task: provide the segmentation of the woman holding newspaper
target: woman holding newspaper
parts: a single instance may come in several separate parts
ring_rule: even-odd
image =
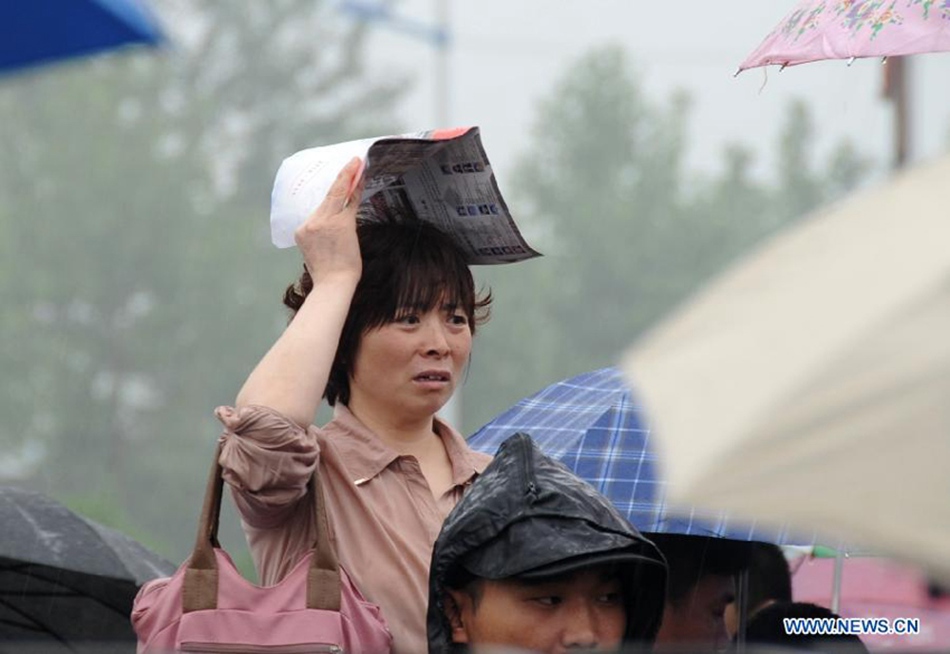
[[[289,324],[247,379],[233,407],[218,408],[217,414],[224,426],[222,463],[239,511],[262,584],[277,583],[309,549],[314,537],[312,501],[306,482],[318,466],[340,562],[368,600],[380,606],[393,634],[395,653],[426,652],[427,579],[432,546],[443,520],[490,458],[469,449],[461,435],[434,415],[450,398],[467,364],[476,325],[486,318],[491,296],[478,298],[465,258],[453,241],[436,228],[424,224],[356,223],[361,188],[362,163],[357,157],[343,168],[322,203],[294,233],[306,269],[283,299],[294,315]],[[311,425],[323,397],[334,407],[333,420],[321,428]]]

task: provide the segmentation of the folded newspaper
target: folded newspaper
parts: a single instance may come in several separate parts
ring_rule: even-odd
[[[364,160],[366,181],[357,220],[368,221],[386,219],[428,221],[444,231],[465,251],[469,264],[495,264],[515,262],[540,255],[522,237],[500,193],[481,141],[478,127],[465,127],[359,140],[303,150],[285,159],[278,170],[273,190],[270,214],[272,241],[279,248],[294,246],[294,231],[322,201],[342,167],[355,156]]]

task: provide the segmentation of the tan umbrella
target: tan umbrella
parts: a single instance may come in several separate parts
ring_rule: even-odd
[[[668,477],[670,500],[769,522],[785,523],[826,534],[828,544],[844,541],[917,562],[942,579],[950,580],[950,157],[943,157],[808,218],[747,256],[636,344],[624,357],[623,370],[639,393],[653,422],[662,473]]]

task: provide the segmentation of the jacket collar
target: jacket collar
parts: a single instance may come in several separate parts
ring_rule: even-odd
[[[343,464],[349,474],[351,481],[360,486],[375,477],[402,456],[388,445],[375,433],[363,423],[343,403],[337,403],[334,408],[333,420],[324,428],[329,431],[343,431],[348,437],[334,440],[334,444],[340,452]],[[479,457],[469,448],[461,434],[437,417],[434,421],[434,430],[441,438],[452,467],[453,481],[454,486],[462,486],[471,483],[477,475],[481,473],[487,465],[487,460],[483,457]]]

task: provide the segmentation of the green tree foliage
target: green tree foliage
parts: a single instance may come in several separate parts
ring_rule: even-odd
[[[777,147],[777,165],[771,181],[754,175],[755,152],[737,143],[726,148],[719,174],[704,179],[685,171],[689,101],[682,93],[661,104],[647,98],[620,47],[604,47],[581,58],[539,107],[532,143],[517,167],[511,186],[512,205],[525,234],[547,256],[529,262],[478,271],[481,280],[492,288],[495,298],[492,321],[479,333],[463,403],[466,430],[472,431],[523,396],[561,378],[615,363],[620,352],[636,337],[717,271],[762,238],[862,182],[870,166],[848,143],[838,145],[826,166],[815,165],[815,131],[804,103],[791,104]]]
[[[112,56],[6,80],[0,88],[0,292],[4,305],[0,320],[0,414],[0,477],[31,484],[96,517],[142,538],[172,558],[180,559],[190,545],[205,475],[219,427],[212,414],[213,406],[231,402],[241,381],[283,326],[279,292],[299,271],[298,257],[271,247],[267,222],[270,185],[281,157],[299,148],[395,129],[389,114],[404,80],[373,81],[360,66],[366,29],[340,16],[328,2],[308,0],[168,0],[157,2],[173,40],[163,51]]]

